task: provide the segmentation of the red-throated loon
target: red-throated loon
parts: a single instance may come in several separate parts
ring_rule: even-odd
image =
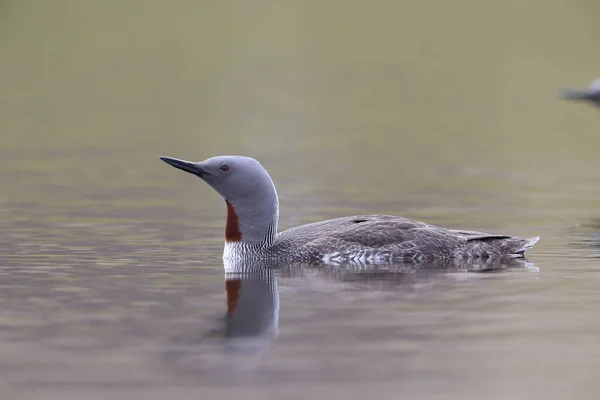
[[[525,252],[537,242],[540,237],[522,238],[500,234],[448,229],[396,216],[384,215],[358,215],[317,222],[277,232],[279,210],[277,191],[268,173],[256,159],[242,156],[216,156],[200,162],[192,162],[166,157],[159,158],[177,168],[200,177],[225,199],[227,210],[224,259],[273,259],[292,262],[336,264],[351,263],[377,264],[398,263],[465,262],[481,262],[506,258],[523,258]]]

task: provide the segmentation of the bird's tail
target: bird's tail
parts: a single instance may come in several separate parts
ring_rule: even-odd
[[[514,258],[523,257],[526,251],[532,247],[539,241],[540,237],[536,236],[531,238],[523,239],[519,238],[514,242],[515,248],[511,250],[509,256]]]

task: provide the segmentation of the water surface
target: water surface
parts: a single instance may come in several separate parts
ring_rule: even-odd
[[[600,205],[600,114],[592,108],[557,101],[557,88],[582,85],[598,74],[596,4],[553,1],[482,3],[471,0],[448,2],[252,2],[59,2],[20,1],[4,1],[1,10],[0,175],[0,392],[2,399],[231,398],[257,399],[352,398],[475,399],[596,398],[599,359]],[[158,161],[160,155],[199,160],[218,154],[241,154],[257,157],[271,173],[281,197],[280,228],[351,214],[378,213],[395,214],[445,226],[542,238],[527,257],[535,268],[476,273],[459,270],[424,274],[283,266],[269,274],[226,276],[221,258],[225,206],[207,185]],[[226,288],[239,290],[237,307],[228,306]]]

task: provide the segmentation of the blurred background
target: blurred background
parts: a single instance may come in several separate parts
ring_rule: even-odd
[[[90,398],[211,394],[215,398],[303,398],[297,387],[310,387],[311,396],[363,396],[377,390],[389,399],[401,392],[416,398],[564,398],[567,393],[587,398],[600,389],[591,371],[598,367],[597,285],[600,281],[595,237],[600,215],[600,113],[590,106],[559,101],[556,91],[565,87],[583,87],[599,74],[600,2],[563,0],[482,2],[474,0],[436,1],[153,1],[3,0],[0,4],[0,356],[0,388],[7,398]],[[280,338],[270,352],[271,367],[289,366],[290,374],[229,387],[212,385],[197,376],[182,387],[176,377],[147,369],[147,348],[131,347],[142,342],[157,350],[163,338],[188,331],[187,323],[205,327],[208,316],[225,310],[221,258],[225,207],[209,186],[156,160],[161,155],[198,161],[222,153],[255,156],[272,175],[280,195],[280,228],[349,214],[390,213],[454,228],[543,236],[529,257],[540,273],[495,274],[485,279],[444,281],[437,297],[411,287],[407,298],[400,289],[385,295],[370,288],[353,303],[330,278],[306,281],[281,277],[282,309]],[[368,322],[382,329],[392,322],[409,325],[388,332],[373,350],[356,309],[371,316],[385,304],[390,311]],[[357,365],[335,351],[323,361],[323,350],[334,343],[357,349]],[[389,355],[407,342],[411,359]],[[385,361],[386,369],[364,378],[363,372]],[[423,323],[417,330],[406,318],[407,308]],[[349,318],[346,327],[333,324],[338,311]],[[491,313],[497,325],[479,332]],[[455,359],[465,360],[468,372],[456,369]],[[453,321],[450,336],[435,336],[448,328],[448,317]],[[477,341],[479,348],[464,343],[465,336]],[[507,307],[486,303],[491,296]],[[329,313],[317,312],[326,303]],[[318,341],[308,333],[321,332]]]

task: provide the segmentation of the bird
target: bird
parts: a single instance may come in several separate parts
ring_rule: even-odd
[[[564,99],[568,100],[583,101],[587,102],[597,107],[600,107],[600,78],[597,78],[590,83],[585,89],[564,89],[559,92],[559,96]]]
[[[275,186],[266,169],[254,158],[244,156],[227,155],[212,157],[200,162],[194,162],[163,156],[158,158],[176,168],[197,176],[214,189],[225,201],[227,211],[223,259],[234,260],[266,260],[310,264],[358,264],[362,265],[381,264],[414,264],[444,262],[448,264],[520,258],[525,258],[525,252],[538,242],[539,237],[526,238],[474,231],[449,229],[392,215],[355,215],[311,223],[278,232],[279,202]]]

